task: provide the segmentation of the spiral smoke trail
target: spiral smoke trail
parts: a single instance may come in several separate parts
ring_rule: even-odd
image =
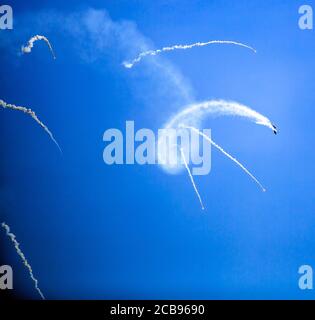
[[[154,56],[164,52],[172,51],[177,50],[185,50],[190,49],[194,47],[199,47],[206,46],[214,44],[227,44],[234,45],[246,48],[253,51],[256,54],[256,50],[252,47],[248,45],[239,42],[227,40],[210,40],[212,41],[204,42],[199,42],[187,45],[176,45],[165,47],[161,48],[163,49],[151,50],[145,51],[139,54],[136,58],[131,61],[125,61],[122,63],[125,67],[130,69],[131,68],[137,63],[141,61],[145,56]]]
[[[56,145],[61,153],[62,153],[62,151],[58,143],[55,139],[53,135],[46,125],[42,122],[41,122],[37,116],[34,111],[25,107],[13,105],[14,104],[9,104],[4,101],[0,99],[0,106],[1,106],[6,109],[6,108],[9,109],[13,110],[20,111],[31,116],[46,132],[50,137],[51,139]]]
[[[266,190],[253,174],[251,174],[249,170],[245,167],[235,158],[228,153],[221,147],[215,143],[212,139],[196,128],[191,126],[180,125],[180,127],[192,130],[198,134],[203,137],[215,147],[219,150],[230,159],[234,162],[248,175],[257,183],[264,193]]]
[[[184,153],[183,148],[180,148],[181,156],[183,160],[185,166],[190,178],[192,184],[196,194],[198,198],[201,205],[202,210],[204,210],[205,209],[200,195],[190,170]]]
[[[22,46],[21,49],[22,53],[29,53],[31,52],[35,42],[38,41],[42,40],[45,41],[48,46],[51,53],[54,59],[56,59],[56,57],[53,49],[49,41],[45,36],[39,35],[35,35],[29,40],[26,46]]]
[[[20,257],[21,258],[23,263],[28,270],[29,272],[30,277],[33,281],[35,285],[35,288],[39,294],[42,299],[45,300],[45,298],[42,292],[38,286],[38,280],[34,277],[32,268],[30,264],[28,262],[25,256],[21,250],[14,234],[10,232],[10,228],[7,224],[3,222],[1,225],[5,230],[6,231],[6,235],[9,237],[15,248],[17,253]]]

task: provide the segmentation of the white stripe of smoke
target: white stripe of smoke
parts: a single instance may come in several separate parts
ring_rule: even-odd
[[[253,51],[255,53],[257,52],[254,48],[246,44],[239,42],[227,40],[210,40],[212,41],[204,42],[199,42],[187,45],[176,45],[165,47],[161,48],[163,49],[151,50],[145,51],[139,54],[138,57],[129,62],[124,60],[123,65],[127,68],[132,68],[135,64],[139,62],[146,56],[154,56],[164,52],[176,50],[185,50],[190,49],[194,47],[198,47],[207,46],[213,44],[227,44],[239,46],[246,48]]]
[[[253,174],[251,174],[249,170],[242,165],[237,159],[232,156],[221,147],[212,140],[212,139],[196,128],[191,126],[187,126],[182,124],[179,126],[188,129],[189,129],[195,132],[206,139],[209,142],[226,156],[234,162],[247,174],[257,183],[264,193],[266,190],[262,185],[256,178]]]
[[[241,104],[236,102],[231,101],[219,100],[212,100],[190,105],[177,114],[167,123],[166,127],[171,128],[177,127],[179,123],[190,121],[195,122],[202,119],[203,116],[207,114],[214,116],[238,116],[246,118],[252,121],[257,124],[265,126],[269,128],[273,131],[276,131],[271,122],[267,117],[252,109],[247,106]]]
[[[38,280],[34,277],[32,268],[28,262],[25,256],[21,250],[14,234],[10,232],[10,228],[7,224],[3,222],[1,225],[5,230],[6,231],[6,235],[9,237],[15,248],[17,253],[20,257],[21,258],[23,263],[28,270],[31,278],[35,284],[35,288],[38,292],[42,299],[45,300],[45,298],[43,294],[38,286]]]
[[[42,40],[45,41],[54,59],[56,59],[56,57],[53,49],[49,41],[45,36],[39,35],[35,35],[29,40],[26,46],[22,46],[21,49],[22,52],[25,53],[29,53],[31,52],[35,42],[38,41]]]
[[[204,210],[205,209],[200,195],[196,185],[194,181],[193,177],[189,168],[188,165],[183,149],[184,148],[180,148],[181,156],[183,160],[185,166],[189,175],[190,179],[196,194],[198,198],[201,205],[202,210]]]
[[[3,106],[1,107],[13,110],[20,111],[31,116],[46,132],[50,137],[51,139],[56,145],[61,153],[62,153],[62,151],[58,143],[55,139],[53,135],[46,125],[42,122],[41,122],[37,116],[34,111],[25,107],[13,105],[14,104],[8,104],[4,101],[0,99],[0,106]]]

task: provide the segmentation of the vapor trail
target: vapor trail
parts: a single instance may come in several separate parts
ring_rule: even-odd
[[[189,169],[187,161],[184,154],[183,148],[180,148],[181,156],[184,162],[184,164],[186,168],[190,178],[192,184],[196,194],[198,198],[201,205],[202,210],[204,210],[205,209],[200,195],[197,188],[192,175],[190,169]]]
[[[25,53],[30,53],[33,47],[35,42],[41,40],[45,41],[49,48],[54,59],[56,59],[56,57],[52,47],[49,41],[45,36],[39,35],[35,35],[29,40],[26,46],[22,46],[21,49],[22,52]]]
[[[50,137],[51,139],[56,145],[62,154],[62,151],[58,143],[55,139],[53,135],[46,125],[42,122],[41,122],[37,116],[34,111],[25,107],[13,105],[14,104],[8,104],[4,101],[0,99],[0,106],[2,106],[4,108],[20,111],[31,116],[46,132]]]
[[[196,122],[201,119],[206,115],[219,116],[237,116],[246,118],[256,123],[257,124],[265,126],[269,128],[276,134],[277,130],[276,128],[267,117],[252,109],[247,106],[241,104],[236,102],[223,100],[210,100],[205,102],[197,103],[188,106],[180,112],[178,113],[167,123],[166,127],[174,127],[178,126],[178,124],[189,121],[192,122]]]
[[[211,40],[213,41],[203,42],[199,42],[187,45],[176,45],[160,48],[162,49],[143,51],[145,52],[140,53],[136,58],[131,61],[124,61],[123,64],[126,68],[132,68],[135,64],[139,62],[146,56],[154,56],[164,52],[176,50],[183,50],[190,49],[194,47],[198,47],[207,46],[213,44],[229,44],[243,47],[252,50],[256,54],[256,50],[252,47],[248,45],[239,42],[226,40]]]
[[[35,284],[35,288],[38,292],[42,299],[45,300],[45,298],[43,294],[38,286],[38,280],[34,277],[32,268],[28,262],[25,256],[21,250],[14,234],[10,232],[10,228],[7,224],[3,222],[1,225],[5,230],[6,231],[6,235],[9,237],[15,248],[17,253],[20,257],[21,258],[23,263],[28,270],[31,278]]]
[[[203,137],[215,147],[219,150],[226,156],[234,162],[247,174],[257,183],[264,193],[266,190],[262,185],[255,177],[254,175],[250,173],[248,169],[247,169],[235,158],[228,153],[221,147],[215,143],[212,139],[196,128],[195,127],[187,126],[186,126],[182,124],[179,126],[191,130]]]

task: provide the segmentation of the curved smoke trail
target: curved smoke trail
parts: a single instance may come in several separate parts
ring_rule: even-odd
[[[267,117],[254,110],[249,107],[236,102],[231,101],[219,100],[212,100],[190,105],[178,113],[166,124],[165,128],[176,128],[179,124],[187,122],[191,123],[195,123],[202,119],[205,115],[216,116],[237,116],[246,118],[251,121],[259,125],[265,126],[269,128],[276,134],[277,130],[276,128]]]
[[[206,102],[196,103],[188,106],[174,116],[165,124],[164,129],[188,129],[196,133],[207,140],[212,145],[220,151],[227,157],[235,163],[258,184],[262,191],[267,191],[258,180],[251,172],[234,157],[227,152],[220,146],[216,143],[208,136],[196,128],[206,115],[215,116],[236,116],[245,118],[259,125],[263,125],[270,129],[277,135],[277,129],[267,117],[254,110],[249,107],[233,101],[217,100],[204,101]],[[187,161],[183,158],[186,169],[188,168],[188,173],[192,182],[195,191],[199,199],[200,199],[199,193],[193,180],[189,170]],[[181,152],[183,148],[187,148],[193,152],[197,152],[196,150],[192,151],[191,146],[187,145],[181,145]],[[165,164],[163,164],[165,169],[172,169]],[[163,141],[159,139],[158,144],[161,145]],[[159,158],[163,158],[163,154],[158,154]],[[177,169],[180,169],[178,161],[177,162]]]
[[[252,47],[243,43],[234,41],[226,40],[210,40],[212,41],[204,42],[199,42],[187,45],[176,45],[165,47],[161,48],[163,49],[151,50],[145,51],[139,54],[136,58],[131,61],[125,61],[122,63],[125,67],[130,69],[131,68],[137,63],[141,61],[145,56],[154,56],[159,54],[163,52],[178,50],[185,50],[190,49],[194,47],[198,47],[207,46],[213,44],[227,44],[234,45],[246,48],[253,51],[256,54],[256,50]]]
[[[43,300],[45,300],[45,298],[43,294],[38,285],[38,280],[34,277],[32,268],[30,264],[28,262],[25,256],[21,250],[14,234],[10,232],[10,228],[7,224],[3,222],[1,225],[5,230],[6,231],[6,235],[9,237],[15,248],[17,253],[20,257],[21,258],[23,263],[28,270],[29,272],[29,274],[35,285],[35,288]]]
[[[4,101],[0,99],[0,106],[3,106],[1,107],[13,110],[20,111],[31,116],[46,132],[50,137],[51,139],[56,145],[61,153],[62,153],[62,151],[58,143],[55,139],[53,135],[46,125],[42,122],[41,122],[37,116],[34,111],[25,107],[13,105],[14,104],[9,104]]]
[[[41,40],[45,41],[48,46],[51,53],[54,59],[56,59],[56,57],[53,49],[49,41],[45,36],[39,35],[35,35],[29,40],[26,46],[22,46],[21,49],[22,52],[25,53],[30,53],[33,47],[35,42]]]

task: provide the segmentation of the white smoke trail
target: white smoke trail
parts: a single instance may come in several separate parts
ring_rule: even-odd
[[[33,47],[35,42],[41,40],[45,41],[48,46],[51,53],[54,59],[56,59],[56,57],[53,49],[49,41],[45,36],[39,35],[35,35],[29,40],[26,46],[22,46],[21,49],[22,52],[25,53],[30,53]]]
[[[123,64],[126,68],[132,68],[135,64],[139,62],[146,56],[154,56],[159,54],[163,52],[171,51],[181,49],[179,50],[184,50],[193,48],[194,47],[198,47],[207,46],[213,44],[229,44],[243,47],[252,50],[256,54],[256,50],[252,47],[248,45],[239,42],[227,40],[211,40],[213,41],[203,42],[199,42],[187,45],[176,45],[165,47],[161,48],[163,49],[151,50],[145,51],[139,54],[137,58],[136,58],[131,61],[124,61]]]
[[[198,198],[201,205],[202,210],[204,210],[205,209],[200,195],[190,170],[188,166],[187,159],[186,161],[185,155],[183,149],[184,148],[180,148],[181,156],[184,162],[184,164],[186,168],[190,178],[192,184],[196,194]]]
[[[42,299],[45,300],[45,298],[43,294],[38,286],[38,280],[34,277],[32,268],[28,262],[25,256],[21,250],[14,234],[10,232],[10,228],[7,224],[3,222],[1,225],[5,230],[6,231],[6,235],[9,237],[15,248],[17,253],[20,257],[21,258],[23,263],[28,270],[31,278],[35,284],[35,288],[38,292]]]
[[[0,106],[2,106],[4,108],[20,111],[31,116],[46,132],[50,137],[51,139],[56,145],[61,153],[62,153],[62,151],[58,143],[51,132],[45,124],[41,122],[37,116],[34,111],[25,107],[17,106],[12,104],[8,104],[4,101],[0,99]]]
[[[179,123],[190,121],[191,122],[195,122],[201,119],[204,115],[208,114],[214,116],[237,116],[244,117],[256,123],[257,124],[265,126],[269,128],[276,134],[277,130],[276,128],[267,117],[248,107],[239,103],[231,101],[219,100],[212,100],[203,102],[190,105],[177,114],[167,123],[166,127],[172,128],[173,127],[177,127]]]
[[[215,147],[219,150],[230,159],[234,162],[247,174],[257,183],[264,193],[266,190],[262,185],[256,178],[253,174],[250,173],[248,169],[247,169],[235,158],[228,153],[221,147],[215,143],[212,139],[196,128],[194,127],[188,126],[181,124],[180,127],[192,130],[198,134],[203,137]]]

